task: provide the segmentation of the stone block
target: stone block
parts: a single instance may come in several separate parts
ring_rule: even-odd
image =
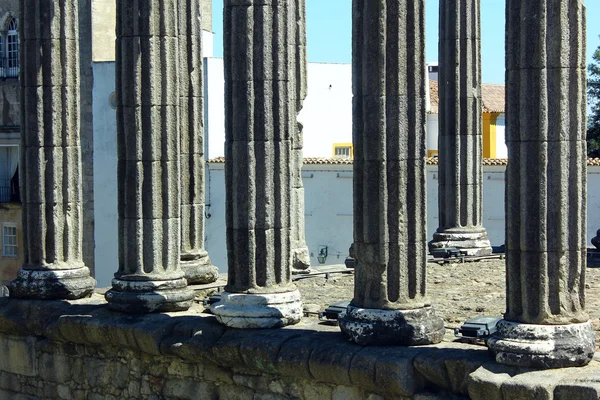
[[[559,369],[550,371],[537,371],[520,374],[506,380],[502,385],[502,394],[504,399],[525,399],[548,400],[553,400],[554,389],[560,380],[561,376]]]
[[[559,383],[554,390],[554,400],[595,400],[600,399],[600,382],[573,382],[571,383]]]
[[[0,354],[3,354],[0,358],[0,371],[4,371],[10,373],[28,376],[37,376],[35,346],[36,338],[28,336],[24,337],[0,335]]]
[[[162,394],[169,399],[176,399],[191,400],[196,399],[200,396],[204,399],[217,399],[217,391],[216,387],[209,383],[205,382],[199,382],[191,380],[169,380],[164,383],[162,390]]]
[[[312,353],[309,360],[309,369],[312,376],[318,381],[346,385],[350,386],[352,383],[350,377],[350,371],[352,359],[362,348],[357,345],[340,341],[339,336],[325,335],[314,335],[315,340],[321,336]]]
[[[492,370],[486,368],[486,366],[482,366],[469,375],[467,383],[467,389],[470,398],[474,400],[503,400],[501,387],[505,381],[511,378],[510,374],[503,372],[495,372]]]
[[[322,383],[311,381],[305,381],[303,385],[303,391],[304,399],[331,399],[333,391],[334,386]]]
[[[221,398],[231,400],[254,400],[254,390],[247,388],[234,385],[223,385],[218,387],[218,397],[216,398]]]
[[[274,330],[268,331],[258,332],[254,335],[244,338],[240,344],[240,353],[245,364],[249,368],[268,373],[278,373],[277,361],[280,350],[285,343],[302,335],[303,333],[292,330]]]
[[[334,400],[362,400],[363,396],[361,390],[355,387],[352,387],[341,385],[333,388],[331,399]]]
[[[6,372],[0,372],[0,388],[9,391],[16,392],[20,391],[22,385],[20,381],[19,376],[15,374]]]
[[[309,335],[298,337],[284,343],[280,349],[277,360],[277,368],[280,375],[294,377],[301,379],[312,379],[312,375],[309,366],[309,361],[312,353],[318,341],[313,339],[316,335],[310,333]]]
[[[115,345],[142,351],[142,352],[154,355],[161,355],[161,342],[170,335],[171,331],[177,320],[163,314],[153,314],[133,317],[110,311],[105,308],[97,308],[88,315],[69,315],[61,317],[59,321],[60,332],[65,339],[74,343],[98,345]]]
[[[20,393],[16,393],[11,391],[7,391],[2,389],[0,389],[0,397],[1,399],[14,400],[39,400],[39,398],[35,396],[28,395]]]
[[[71,357],[59,354],[41,353],[38,360],[39,375],[42,381],[60,383],[65,383],[71,380],[73,363]]]
[[[377,359],[375,374],[375,382],[380,391],[397,395],[410,397],[424,387],[425,382],[423,378],[414,367],[414,358],[421,350],[417,347],[388,347],[386,353]]]
[[[210,365],[204,365],[204,379],[210,382],[215,382],[219,384],[233,384],[233,373],[229,370],[225,368],[221,367],[217,365],[212,364]]]

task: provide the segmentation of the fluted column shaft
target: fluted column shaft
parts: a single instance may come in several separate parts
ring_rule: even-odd
[[[439,227],[434,235],[430,247],[457,247],[471,255],[491,254],[491,247],[485,230],[482,225],[482,121],[480,0],[441,0],[439,5],[440,15],[439,62],[440,66],[439,81],[439,127],[438,144],[439,148],[438,193]]]
[[[512,0],[507,3],[507,135],[506,140],[510,162],[506,170],[507,320],[538,324],[557,324],[588,321],[588,317],[584,312],[584,299],[586,255],[586,92],[584,7],[581,0],[546,0],[538,2],[521,2]]]
[[[585,29],[585,8],[582,0],[542,0],[533,2],[516,0],[508,0],[506,6],[506,74],[507,92],[506,110],[508,162],[506,173],[506,231],[507,307],[504,319],[496,325],[496,331],[487,344],[496,354],[497,362],[525,367],[550,368],[581,366],[589,363],[595,354],[596,336],[584,308],[586,253],[585,246],[586,224],[586,110]]]
[[[249,0],[242,5],[238,1],[226,0],[224,13],[225,31],[224,35],[226,151],[226,217],[229,282],[226,291],[264,293],[291,290],[291,198],[292,136],[296,129],[296,111],[292,63],[294,27],[290,13],[292,7],[288,1],[275,4]]]
[[[297,323],[302,315],[300,294],[291,281],[293,253],[292,244],[292,185],[294,165],[292,143],[297,133],[295,79],[296,30],[295,1],[267,2],[260,0],[224,0],[225,131],[226,237],[228,261],[228,283],[221,301],[210,307],[220,322],[228,326],[243,328],[274,327]]]
[[[218,269],[212,265],[207,251],[204,246],[205,224],[205,183],[203,78],[201,8],[198,0],[179,0],[179,45],[180,59],[179,68],[180,90],[181,176],[181,266],[189,283],[209,283],[218,279]]]
[[[354,226],[354,249],[356,264],[354,297],[339,322],[343,334],[350,340],[363,345],[399,344],[404,345],[432,344],[441,341],[444,334],[443,322],[426,301],[426,211],[425,160],[425,87],[424,0],[353,0],[353,58]]]
[[[20,39],[21,43],[21,163],[23,203],[24,250],[25,262],[10,290],[13,297],[48,299],[72,299],[90,295],[96,285],[82,259],[82,192],[79,106],[80,100],[80,88],[78,0],[46,1],[22,0],[21,5]]]
[[[292,135],[292,217],[291,222],[293,267],[297,269],[306,269],[310,267],[310,257],[305,238],[305,221],[304,190],[302,177],[303,159],[303,125],[298,120],[297,128]],[[303,103],[307,94],[306,15],[306,0],[291,0],[290,5],[293,9],[295,21],[295,31],[292,37],[295,49],[293,60],[295,75],[293,76],[295,85],[293,94],[295,98],[296,112],[296,118],[303,107]]]
[[[162,311],[184,309],[190,306],[193,294],[185,289],[186,284],[180,265],[180,150],[179,77],[178,0],[149,1],[141,0],[117,0],[116,80],[117,96],[119,247],[119,268],[107,297],[111,307],[124,311]]]
[[[406,309],[423,307],[426,289],[426,220],[425,151],[425,123],[424,6],[423,1],[353,0],[353,96],[354,184],[354,244],[358,267],[355,273],[355,292],[352,304],[358,307],[381,309]]]

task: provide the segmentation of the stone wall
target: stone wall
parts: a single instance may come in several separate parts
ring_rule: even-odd
[[[4,257],[2,253],[1,232],[0,233],[0,286],[6,285],[11,281],[16,278],[18,270],[20,269],[24,261],[24,252],[22,244],[23,239],[22,218],[22,208],[20,204],[10,203],[2,203],[0,206],[0,230],[4,223],[14,224],[17,229],[17,257]]]
[[[18,79],[14,78],[15,79],[7,79],[0,82],[0,125],[8,128],[11,127],[16,127],[20,125],[20,87]]]
[[[315,319],[306,318],[298,325],[282,329],[241,331],[221,326],[198,306],[185,313],[133,316],[110,312],[101,296],[96,295],[89,299],[67,302],[52,302],[0,299],[0,399],[79,399],[83,400],[116,399],[305,399],[309,400],[328,399],[350,400],[413,399],[423,400],[472,398],[484,400],[526,398],[567,399],[597,399],[600,392],[598,381],[600,363],[593,361],[588,367],[545,371],[520,370],[512,367],[496,365],[486,347],[446,342],[433,346],[412,347],[363,347],[344,341],[337,327],[318,325]]]

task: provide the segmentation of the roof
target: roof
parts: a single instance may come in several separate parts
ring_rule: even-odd
[[[482,84],[482,110],[486,113],[505,113],[505,85],[499,84]],[[430,87],[430,113],[435,114],[439,114],[439,85],[437,81],[431,80],[429,81]]]
[[[304,159],[304,165],[353,165],[353,159],[331,158],[325,158],[312,157]],[[508,159],[504,158],[484,158],[481,163],[485,166],[506,166],[508,163]],[[600,158],[587,158],[587,166],[600,166]],[[429,157],[425,159],[427,165],[438,165],[438,157]],[[210,163],[221,164],[225,162],[225,157],[218,157],[207,161]]]

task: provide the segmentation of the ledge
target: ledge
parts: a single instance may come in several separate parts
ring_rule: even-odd
[[[600,363],[594,360],[588,367],[546,371],[534,371],[498,365],[485,347],[445,341],[439,345],[415,347],[363,347],[344,341],[337,327],[318,324],[317,319],[305,318],[299,325],[273,330],[236,330],[223,327],[199,305],[194,305],[188,312],[139,315],[120,314],[109,310],[102,296],[95,294],[92,298],[74,301],[30,301],[0,298],[0,334],[6,337],[23,336],[28,340],[33,336],[55,342],[97,347],[108,346],[123,347],[150,355],[174,357],[194,363],[210,362],[231,370],[243,370],[255,374],[268,374],[338,385],[352,386],[388,397],[403,396],[410,397],[423,392],[443,393],[480,399],[510,399],[546,393],[555,399],[600,398]]]

